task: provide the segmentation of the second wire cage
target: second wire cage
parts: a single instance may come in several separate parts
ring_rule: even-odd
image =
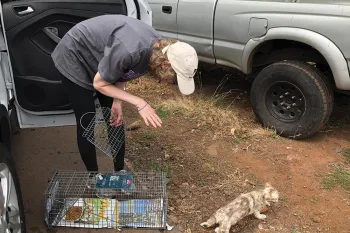
[[[108,172],[93,174],[88,172],[66,171],[57,171],[54,175],[49,185],[45,194],[46,206],[46,213],[45,220],[49,228],[56,227],[100,228],[111,228],[115,229],[128,228],[166,229],[167,213],[166,176],[164,173],[143,172],[131,173],[127,172],[117,173],[108,173]]]
[[[83,137],[84,137],[91,143],[111,158],[114,159],[123,144],[125,140],[125,126],[124,122],[121,126],[116,127],[110,125],[111,108],[106,107],[100,107],[94,112],[88,112],[83,115],[80,120],[80,124],[84,129]],[[87,126],[84,126],[82,122],[84,117],[92,117]]]

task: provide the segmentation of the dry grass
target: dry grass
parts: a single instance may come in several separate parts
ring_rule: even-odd
[[[256,126],[256,124],[252,125],[253,120],[249,119],[240,119],[237,110],[233,104],[234,98],[231,91],[222,91],[223,88],[227,79],[223,79],[214,92],[206,91],[199,87],[193,95],[187,96],[181,95],[178,89],[177,85],[170,85],[158,82],[150,76],[146,76],[132,82],[128,87],[128,91],[143,98],[151,104],[155,109],[169,112],[170,115],[175,116],[181,116],[198,122],[197,128],[207,127],[215,131],[215,136],[238,136],[243,134],[255,136],[256,134],[271,135],[270,131],[262,129]]]
[[[237,193],[237,192],[242,190],[243,189],[248,190],[247,186],[250,185],[254,187],[258,184],[255,178],[252,182],[253,177],[249,179],[248,180],[246,175],[241,169],[237,168],[236,168],[233,173],[231,173],[227,174],[226,178],[222,179],[216,184],[209,188],[210,190],[214,189],[227,193]]]
[[[275,132],[273,130],[264,128],[254,128],[256,129],[252,129],[250,133],[251,136],[274,136]]]
[[[145,76],[131,82],[127,87],[127,91],[140,97],[144,99],[149,102],[152,106],[154,106],[161,102],[164,98],[171,96],[174,96],[176,93],[176,86],[174,85],[170,85],[163,83],[158,83],[155,79],[150,76]]]
[[[211,129],[220,129],[221,132],[226,135],[234,135],[240,132],[242,128],[242,126],[234,110],[222,109],[216,106],[215,105],[215,101],[196,97],[189,98],[187,97],[177,97],[177,98],[164,101],[161,104],[162,107],[168,109],[176,115],[182,115],[191,119],[199,121],[198,127],[210,126]]]

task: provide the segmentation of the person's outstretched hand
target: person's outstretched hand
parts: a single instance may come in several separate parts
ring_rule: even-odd
[[[158,128],[156,127],[161,127],[162,122],[160,118],[158,116],[155,111],[149,104],[145,103],[145,105],[139,109],[139,113],[143,119],[146,125],[148,126],[151,124],[153,127]]]
[[[118,100],[115,99],[113,102],[111,110],[110,125],[119,127],[118,126],[122,125],[123,119],[122,106],[122,102]]]

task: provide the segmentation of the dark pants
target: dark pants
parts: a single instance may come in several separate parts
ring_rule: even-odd
[[[81,124],[85,127],[87,127],[94,116],[94,114],[86,114],[83,118],[80,125],[80,120],[82,116],[86,113],[91,112],[95,112],[95,104],[93,95],[94,91],[83,88],[69,80],[63,77],[62,82],[67,93],[68,98],[72,105],[73,110],[76,118],[77,134],[77,141],[80,154],[83,161],[88,171],[98,171],[96,152],[95,146],[82,136],[84,132],[84,129]],[[125,145],[125,140],[124,141],[114,160],[114,167],[115,171],[121,171],[124,167]],[[113,98],[107,97],[97,91],[97,97],[102,107],[107,107],[111,108],[113,102]],[[125,135],[123,135],[124,139],[125,139]]]

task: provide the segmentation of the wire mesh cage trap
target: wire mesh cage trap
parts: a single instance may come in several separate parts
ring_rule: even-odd
[[[84,130],[83,137],[85,137],[88,141],[94,145],[110,157],[114,159],[121,147],[125,140],[125,123],[118,127],[110,125],[111,108],[105,107],[100,107],[94,112],[88,112],[83,115],[80,120],[80,123]],[[85,128],[82,123],[84,117],[88,117],[87,116],[92,117],[87,127]]]
[[[45,192],[46,208],[45,220],[48,228],[57,227],[100,228],[111,228],[115,229],[126,228],[166,229],[167,207],[166,184],[166,175],[162,172],[128,172],[110,173],[106,172],[98,173],[94,173],[71,171],[56,171]]]

